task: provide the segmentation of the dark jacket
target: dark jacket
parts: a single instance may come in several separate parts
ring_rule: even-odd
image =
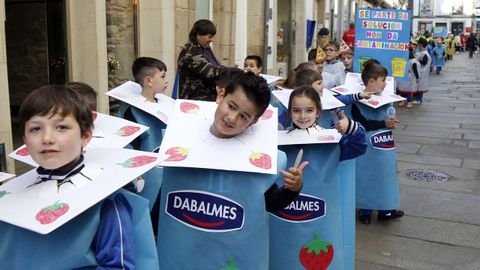
[[[210,53],[217,63],[216,59],[210,47],[206,49],[202,48],[198,43],[189,41],[185,44],[180,53],[177,61],[179,76],[179,97],[183,99],[189,99],[211,101],[215,101],[217,95],[215,87],[215,82],[218,78],[221,69],[220,65],[216,67],[210,63],[204,53]]]

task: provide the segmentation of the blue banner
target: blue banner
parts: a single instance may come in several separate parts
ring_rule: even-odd
[[[376,59],[387,68],[389,75],[395,77],[396,80],[408,80],[408,55],[411,27],[411,20],[412,14],[411,10],[375,9],[360,8],[356,10],[356,32],[354,54],[354,72],[361,72],[363,64],[370,59]]]
[[[446,32],[448,31],[447,27],[434,27],[433,36],[434,37],[446,37],[448,33]]]

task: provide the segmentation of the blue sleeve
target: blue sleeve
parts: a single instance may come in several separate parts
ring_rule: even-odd
[[[341,151],[340,157],[340,161],[352,159],[362,155],[366,152],[367,146],[365,134],[365,129],[357,122],[357,127],[351,134],[347,134],[342,137],[339,143]]]
[[[339,95],[335,96],[337,99],[343,103],[348,106],[348,105],[352,104],[357,101],[361,99],[360,97],[360,93],[355,93],[357,94],[343,95]]]
[[[98,265],[96,270],[130,269],[135,269],[134,255],[135,251],[133,232],[132,211],[131,207],[126,199],[123,195],[119,194],[113,199],[106,199],[103,204],[101,210],[100,223],[94,240],[96,257]]]

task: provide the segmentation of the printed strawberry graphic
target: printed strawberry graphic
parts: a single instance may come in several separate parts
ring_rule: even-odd
[[[305,244],[300,251],[299,256],[300,261],[306,270],[326,270],[330,264],[333,259],[334,253],[333,246],[329,243],[320,239],[318,235],[314,235],[315,239]]]
[[[273,114],[273,110],[269,109],[267,109],[262,115],[260,118],[263,120],[267,120],[271,118]]]
[[[375,100],[368,100],[368,103],[374,106],[377,106],[379,103],[379,101]]]
[[[125,126],[121,128],[115,133],[116,135],[126,137],[124,136],[129,136],[135,133],[139,130],[140,130],[140,127],[136,126]]]
[[[133,168],[142,166],[148,164],[157,160],[157,158],[156,157],[141,155],[143,156],[138,156],[128,159],[121,163],[117,163],[117,165],[120,165],[124,167],[125,168]]]
[[[260,152],[251,152],[249,159],[250,163],[257,167],[264,169],[270,169],[272,165],[271,162],[271,158],[268,154]]]
[[[12,193],[2,190],[0,190],[0,198],[1,198],[7,194],[11,194]]]
[[[346,92],[346,89],[341,87],[337,87],[339,88],[335,88],[335,91],[342,92]]]
[[[188,149],[184,147],[172,147],[164,153],[171,156],[165,161],[181,161],[187,158],[187,157],[189,153]]]
[[[196,104],[189,102],[183,102],[180,104],[180,108],[181,112],[187,113],[189,114],[198,112],[199,108],[200,107]]]
[[[26,156],[30,155],[29,152],[29,150],[25,147],[22,148],[17,151],[16,152],[17,155],[22,156]]]
[[[66,213],[69,209],[69,205],[65,203],[61,203],[57,200],[55,203],[42,209],[37,213],[36,218],[41,224],[49,224],[53,222],[58,218]]]
[[[323,135],[319,136],[318,140],[321,141],[332,141],[334,140],[334,136],[332,135]]]
[[[227,261],[228,267],[221,268],[220,270],[240,270],[236,265],[235,261],[231,259],[228,259]]]

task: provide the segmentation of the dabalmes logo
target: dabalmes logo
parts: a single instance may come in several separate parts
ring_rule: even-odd
[[[288,222],[296,223],[309,222],[325,216],[326,212],[326,204],[324,200],[316,197],[304,194],[300,194],[292,203],[283,209],[272,213],[276,217]]]
[[[379,149],[382,150],[390,150],[395,148],[395,146],[392,132],[390,130],[386,130],[373,134],[370,138],[370,142],[373,148]]]
[[[234,201],[219,195],[202,191],[194,190],[181,190],[168,193],[167,198],[167,204],[166,213],[176,220],[192,228],[203,231],[212,232],[226,232],[241,229],[244,222],[244,210],[242,206]]]

